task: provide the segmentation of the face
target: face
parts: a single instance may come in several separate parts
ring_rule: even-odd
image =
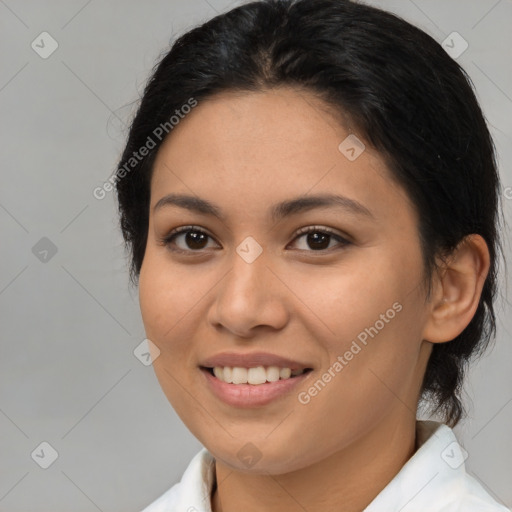
[[[416,409],[417,396],[427,358],[421,331],[426,323],[425,296],[417,215],[404,190],[394,182],[381,157],[367,145],[363,151],[348,138],[349,132],[326,112],[326,106],[311,95],[288,88],[264,92],[224,93],[199,104],[172,132],[158,151],[152,179],[148,241],[139,280],[140,304],[147,337],[160,350],[153,366],[165,395],[190,431],[220,460],[234,469],[278,474],[313,465],[333,453],[349,448],[371,431]],[[196,203],[172,200],[171,195],[192,196]],[[313,199],[322,196],[339,196],[330,203]],[[253,469],[247,462],[247,456],[261,459]],[[217,377],[205,368],[218,366]],[[288,378],[289,368],[299,375]]]

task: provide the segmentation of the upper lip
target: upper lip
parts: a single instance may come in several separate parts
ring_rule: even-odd
[[[200,366],[208,368],[219,367],[236,367],[249,368],[261,366],[275,366],[285,368],[289,368],[292,370],[300,370],[313,367],[310,365],[281,356],[269,353],[261,352],[247,353],[223,352],[207,358],[200,363]]]

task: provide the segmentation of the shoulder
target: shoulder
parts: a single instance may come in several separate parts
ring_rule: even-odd
[[[453,430],[446,425],[432,421],[417,421],[417,450],[398,473],[365,510],[365,512],[388,512],[395,509],[405,512],[512,512],[496,501],[478,480],[467,472],[465,464],[467,453],[457,440]]]
[[[173,486],[143,510],[141,512],[169,512],[179,510],[184,512],[193,511],[210,511],[210,498],[215,476],[215,459],[204,447],[193,457],[185,471],[179,483],[174,484]]]
[[[482,483],[468,472],[465,462],[468,455],[464,448],[459,443],[452,429],[446,425],[433,422],[421,422],[418,428],[423,429],[427,434],[432,431],[433,435],[425,444],[429,444],[429,451],[438,459],[438,467],[440,480],[438,489],[445,498],[447,504],[439,512],[512,512],[508,508],[496,501],[487,491]]]
[[[178,495],[179,497],[181,483],[178,483],[173,486],[156,500],[141,511],[144,512],[168,512],[173,509],[169,507],[175,507],[177,500]]]
[[[461,483],[459,491],[453,501],[444,509],[440,512],[471,512],[475,511],[484,512],[511,512],[511,510],[498,502],[486,491],[481,483],[468,473],[465,473]]]

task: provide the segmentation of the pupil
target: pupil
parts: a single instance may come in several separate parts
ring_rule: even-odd
[[[308,243],[312,243],[314,249],[324,249],[328,247],[329,243],[329,239],[330,235],[323,234],[319,233],[310,233],[307,238],[308,238]],[[319,240],[320,240],[320,245],[317,244],[319,244]]]
[[[204,242],[205,234],[194,231],[189,231],[186,235],[186,242],[189,247],[193,249],[202,249],[201,242],[201,237],[203,238],[202,242]]]

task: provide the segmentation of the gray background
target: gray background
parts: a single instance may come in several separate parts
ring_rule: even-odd
[[[183,426],[162,393],[150,366],[144,366],[132,353],[144,338],[136,291],[129,288],[126,262],[112,192],[100,202],[91,193],[113,172],[126,135],[125,127],[156,58],[179,33],[237,4],[226,0],[108,1],[28,1],[0,0],[0,103],[2,154],[0,200],[1,263],[0,274],[0,511],[138,511],[176,482],[201,444]],[[510,62],[512,7],[511,0],[388,0],[374,3],[399,14],[430,33],[440,43],[455,30],[467,40],[470,47],[457,59],[471,75],[500,153],[505,215],[510,220],[512,212],[511,163],[512,75]],[[471,417],[455,430],[469,454],[466,465],[496,499],[512,507],[512,378],[511,309],[504,289],[498,306],[499,330],[496,346],[471,371],[466,385]],[[51,444],[60,456],[46,471],[30,456],[43,440]],[[49,32],[60,46],[45,60],[30,47],[43,30]],[[49,247],[43,236],[51,240],[58,252],[37,253]],[[510,262],[510,247],[507,241],[507,257]]]

